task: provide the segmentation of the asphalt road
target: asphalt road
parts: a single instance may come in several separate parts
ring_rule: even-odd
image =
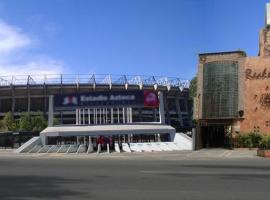
[[[142,159],[109,159],[103,158],[99,159],[45,158],[17,157],[0,157],[0,200],[35,199],[70,199],[75,200],[79,199],[110,200],[119,199],[132,200],[154,199],[199,200],[205,199],[209,200],[242,199],[247,200],[252,199],[261,200],[270,198],[270,160],[266,159],[229,159],[225,160],[221,159],[182,160]]]

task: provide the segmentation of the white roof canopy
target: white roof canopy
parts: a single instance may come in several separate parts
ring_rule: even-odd
[[[175,129],[171,126],[158,123],[133,123],[131,124],[120,124],[98,125],[79,125],[72,125],[48,127],[41,132],[41,135],[46,136],[87,136],[104,135],[108,135],[131,134],[141,134],[172,133],[176,133]]]

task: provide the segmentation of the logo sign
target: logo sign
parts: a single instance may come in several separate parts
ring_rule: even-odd
[[[253,70],[248,68],[248,70],[247,68],[245,72],[246,76],[246,79],[253,80],[261,80],[270,79],[270,73],[269,69],[265,68],[261,71],[259,72],[253,71]]]
[[[112,91],[108,92],[95,92],[78,94],[58,95],[54,95],[54,104],[55,110],[73,110],[77,108],[84,107],[126,107],[124,106],[133,107],[144,107],[142,106],[151,107],[157,107],[159,104],[157,93],[152,91]]]
[[[157,93],[152,91],[144,91],[144,107],[157,107],[159,106],[159,102]]]

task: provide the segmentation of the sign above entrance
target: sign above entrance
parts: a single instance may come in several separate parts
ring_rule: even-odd
[[[91,108],[92,107],[144,107],[142,106],[149,107],[156,107],[159,105],[158,96],[156,92],[152,91],[110,91],[108,92],[95,92],[78,94],[56,95],[54,97],[54,104],[55,110],[70,110],[82,107],[86,108],[87,107]]]

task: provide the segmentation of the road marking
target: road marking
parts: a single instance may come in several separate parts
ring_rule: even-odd
[[[176,171],[155,171],[141,170],[140,173],[148,174],[152,174],[169,175],[203,175],[251,175],[249,176],[256,175],[254,176],[259,175],[265,176],[266,175],[270,175],[270,172],[256,172],[252,171],[248,172],[229,172],[219,171],[215,172],[211,171],[207,172],[197,171],[180,171],[182,172]]]

